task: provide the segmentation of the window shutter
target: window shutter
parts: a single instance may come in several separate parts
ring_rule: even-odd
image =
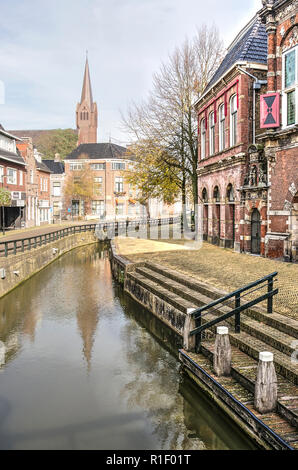
[[[279,93],[272,93],[264,95],[260,95],[260,128],[272,128],[280,126],[280,107],[279,105],[280,97]]]

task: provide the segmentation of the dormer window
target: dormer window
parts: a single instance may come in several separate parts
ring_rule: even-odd
[[[283,54],[283,100],[282,104],[283,124],[285,126],[289,126],[294,124],[298,122],[297,112],[298,82],[298,57],[297,59],[298,52],[298,48],[297,46]]]

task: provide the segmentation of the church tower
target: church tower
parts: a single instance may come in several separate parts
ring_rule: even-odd
[[[76,111],[76,123],[78,131],[78,145],[85,143],[97,143],[97,104],[93,101],[91,84],[88,60],[88,57],[86,57],[86,62],[85,67],[84,78],[80,103],[77,104]]]

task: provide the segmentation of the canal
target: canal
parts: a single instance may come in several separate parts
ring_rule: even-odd
[[[0,449],[7,449],[186,449],[250,449],[254,447],[223,413],[192,385],[190,380],[181,374],[177,354],[179,339],[166,327],[126,295],[112,279],[107,249],[96,245],[90,245],[68,253],[21,285],[0,301]]]

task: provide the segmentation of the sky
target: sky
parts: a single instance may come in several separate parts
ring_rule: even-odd
[[[226,47],[230,44],[236,35],[262,6],[261,0],[224,0],[129,0],[0,0],[1,13],[0,21],[0,122],[6,130],[31,129],[75,128],[75,107],[80,98],[87,49],[94,99],[97,103],[99,113],[98,142],[112,141],[121,145],[127,143],[129,138],[121,126],[121,112],[125,113],[131,101],[140,102],[147,97],[152,84],[152,76],[173,50],[183,42],[186,37],[192,38],[201,24],[216,25]]]

